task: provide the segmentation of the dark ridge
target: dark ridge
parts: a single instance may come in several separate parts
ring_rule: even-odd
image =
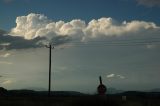
[[[160,92],[145,92],[133,91],[129,91],[121,93],[113,94],[101,95],[95,94],[97,95],[89,95],[78,92],[72,91],[52,91],[50,97],[48,97],[48,92],[46,91],[37,91],[25,89],[21,90],[6,90],[5,88],[1,87],[0,88],[0,106],[36,106],[34,105],[42,106],[46,105],[47,106],[160,106]]]
[[[48,91],[41,91],[27,90],[8,90],[6,93],[7,96],[47,96],[48,95]],[[87,95],[79,92],[73,91],[51,91],[51,96],[63,96],[61,97],[70,96],[82,96]]]

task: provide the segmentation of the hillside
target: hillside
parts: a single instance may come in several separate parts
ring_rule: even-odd
[[[121,93],[113,94],[109,94],[102,96],[96,95],[92,95],[84,94],[79,92],[71,91],[57,91],[51,92],[51,96],[49,98],[47,95],[47,91],[43,91],[23,90],[8,90],[1,88],[0,91],[1,91],[0,102],[0,106],[36,106],[34,105],[43,106],[45,105],[50,106],[160,106],[160,92],[147,92],[129,91]]]

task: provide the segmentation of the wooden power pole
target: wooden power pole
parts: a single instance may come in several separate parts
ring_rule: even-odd
[[[48,97],[52,96],[51,95],[51,50],[54,49],[54,46],[53,46],[50,44],[45,46],[48,48],[49,48],[49,78],[48,91]]]

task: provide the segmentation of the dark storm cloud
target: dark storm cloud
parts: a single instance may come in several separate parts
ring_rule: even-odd
[[[51,43],[53,43],[55,45],[59,45],[72,41],[71,37],[67,36],[59,36],[55,37],[51,39]]]
[[[36,43],[41,40],[42,40],[42,38],[38,38],[31,40],[25,40],[24,38],[20,37],[15,37],[8,35],[0,35],[0,48],[1,50],[5,48],[6,50],[15,49],[21,49],[32,48],[36,48],[41,46]]]
[[[1,29],[0,30],[0,35],[2,35],[6,33],[7,32]]]
[[[160,0],[137,0],[138,4],[144,5],[150,7],[159,6],[160,8]]]
[[[49,41],[44,37],[38,37],[34,39],[27,40],[22,37],[15,36],[11,36],[6,34],[6,31],[2,30],[0,30],[0,50],[4,49],[7,50],[18,49],[22,49],[37,48],[45,46],[43,45],[48,43],[49,43],[49,42],[54,44],[55,45],[59,45],[69,41],[70,39],[70,38],[66,36],[64,37],[55,37]]]

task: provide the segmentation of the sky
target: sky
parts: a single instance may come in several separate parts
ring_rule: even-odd
[[[48,48],[45,48],[45,45],[51,44],[55,47],[52,51],[52,91],[77,91],[87,93],[96,93],[97,86],[99,85],[99,77],[101,74],[104,84],[109,88],[113,88],[123,90],[141,90],[141,91],[154,89],[156,88],[160,88],[159,80],[160,68],[160,25],[160,0],[0,0],[0,80],[0,86],[1,86],[7,89],[23,89],[44,90],[48,90],[48,64],[49,52]]]

